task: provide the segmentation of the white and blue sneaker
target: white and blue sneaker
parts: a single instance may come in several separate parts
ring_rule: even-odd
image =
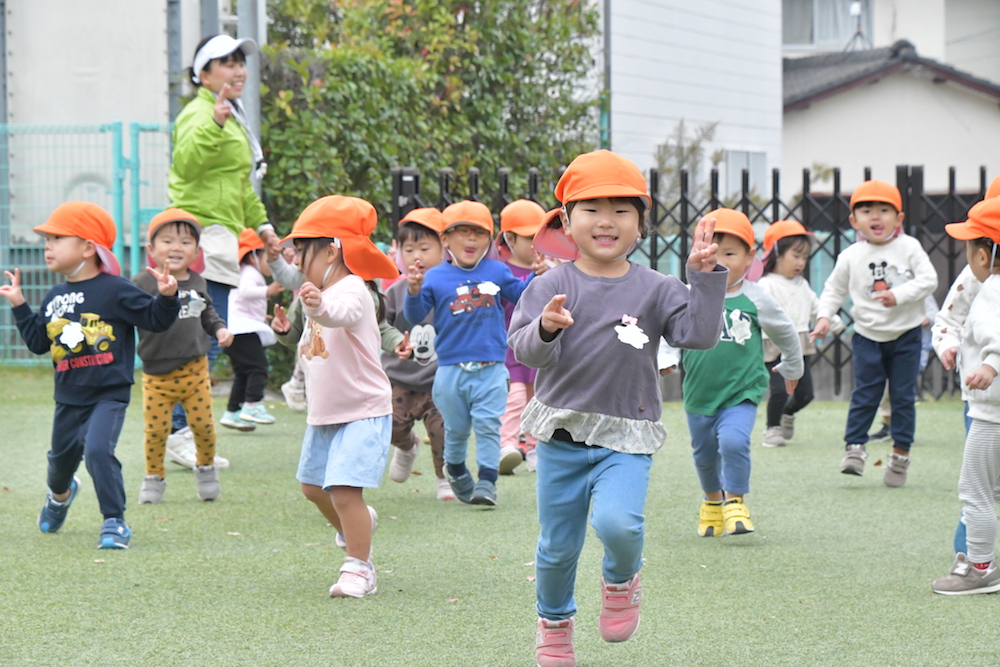
[[[64,522],[69,509],[78,492],[80,484],[79,479],[74,476],[70,485],[70,496],[65,500],[60,502],[53,498],[51,490],[48,492],[45,503],[41,511],[38,521],[38,525],[41,531],[47,533],[54,533],[58,531]]]
[[[131,531],[122,518],[108,518],[103,522],[100,533],[98,549],[128,549],[131,535]]]
[[[275,419],[272,415],[268,413],[266,407],[261,403],[247,404],[243,405],[238,417],[243,421],[258,424],[270,425],[275,423]]]
[[[240,413],[228,411],[225,411],[220,420],[221,425],[228,428],[246,432],[255,430],[256,426],[254,423],[245,420],[241,418]]]

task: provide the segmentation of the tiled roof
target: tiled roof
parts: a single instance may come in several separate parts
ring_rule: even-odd
[[[925,68],[939,81],[949,81],[971,88],[981,93],[1000,99],[1000,86],[929,58],[920,57],[911,43],[905,40],[901,40],[889,47],[859,51],[827,53],[799,58],[783,58],[783,99],[785,111],[804,108],[814,102],[866,83],[872,83],[885,76],[906,69]]]

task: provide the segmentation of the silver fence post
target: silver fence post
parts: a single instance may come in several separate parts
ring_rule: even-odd
[[[259,139],[261,138],[260,127],[260,65],[261,57],[259,53],[246,56],[247,76],[241,101],[245,111],[250,131]],[[237,33],[239,38],[249,38],[259,42],[260,34],[258,27],[258,13],[257,0],[238,0],[237,7]],[[254,189],[259,197],[261,193],[261,182],[252,171],[251,180]]]

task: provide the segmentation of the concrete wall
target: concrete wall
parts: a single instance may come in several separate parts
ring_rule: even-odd
[[[946,5],[946,0],[872,0],[873,46],[877,48],[892,45],[896,40],[905,39],[913,43],[919,55],[938,60],[945,61],[945,27]]]
[[[945,27],[945,61],[954,67],[1000,84],[1000,3],[995,0],[949,0],[946,4]]]

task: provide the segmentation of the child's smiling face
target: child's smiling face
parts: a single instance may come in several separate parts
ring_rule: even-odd
[[[641,217],[639,212],[633,204],[624,199],[600,198],[576,202],[564,223],[565,233],[571,237],[579,249],[582,259],[597,265],[611,265],[627,261],[627,256],[641,236],[640,229]]]
[[[441,236],[442,244],[451,254],[456,265],[465,268],[474,267],[485,255],[488,246],[491,241],[491,234],[485,229],[476,225],[468,224],[458,224],[445,231]]]
[[[188,269],[197,257],[199,251],[198,246],[198,238],[194,233],[190,225],[185,222],[170,222],[162,225],[156,230],[151,243],[147,247],[147,251],[159,267],[168,270],[175,278],[187,279]]]
[[[861,202],[856,204],[850,216],[850,222],[853,228],[859,233],[870,243],[877,245],[882,245],[891,241],[896,236],[896,231],[902,223],[904,215],[902,212],[897,212],[893,205],[883,202]]]

